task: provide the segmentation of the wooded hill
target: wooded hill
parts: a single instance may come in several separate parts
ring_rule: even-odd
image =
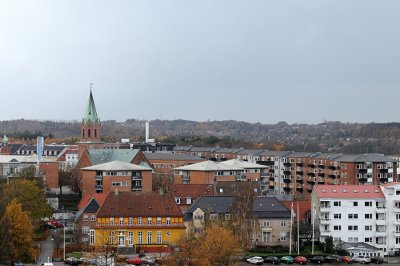
[[[356,153],[375,153],[400,154],[400,123],[371,123],[365,124],[355,123],[328,122],[317,124],[288,124],[284,122],[273,124],[250,123],[241,121],[214,121],[200,122],[184,120],[152,120],[150,124],[150,136],[160,141],[171,142],[184,145],[218,145],[228,147],[238,147],[238,145],[249,147],[277,147],[281,149],[300,151],[312,151]],[[81,122],[40,121],[19,119],[10,121],[0,121],[0,134],[6,134],[11,137],[22,139],[31,139],[38,135],[53,137],[57,139],[68,139],[73,142],[79,139]],[[105,141],[118,141],[122,138],[129,138],[133,141],[144,141],[145,127],[145,120],[130,119],[123,122],[118,122],[114,120],[103,121],[101,134]]]

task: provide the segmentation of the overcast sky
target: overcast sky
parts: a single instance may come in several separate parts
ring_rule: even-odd
[[[217,0],[181,1],[162,0],[158,1],[104,1],[94,0],[36,1],[1,0],[0,5],[0,120],[19,119],[81,120],[83,115],[89,92],[89,83],[94,82],[93,92],[99,117],[103,120],[114,119],[121,122],[128,118],[149,119],[186,119],[199,121],[232,119],[252,122],[275,123],[279,121],[317,123],[327,120],[350,122],[384,122],[400,120],[400,1],[335,0],[273,1],[262,0],[222,1]]]

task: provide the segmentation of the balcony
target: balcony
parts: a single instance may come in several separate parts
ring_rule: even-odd
[[[366,174],[367,173],[367,169],[357,169],[357,172],[361,174]]]
[[[385,226],[386,224],[386,220],[377,220],[375,221],[377,226]]]
[[[303,171],[296,171],[296,174],[299,175],[303,175]]]
[[[273,169],[269,169],[269,173],[275,173],[275,170]]]
[[[330,205],[326,205],[322,204],[323,205],[320,205],[321,212],[323,210],[325,212],[329,211],[331,207]]]
[[[268,160],[261,163],[263,165],[269,166],[273,166],[274,165],[274,161],[272,161]]]
[[[95,190],[103,190],[103,186],[101,185],[95,185]]]
[[[324,180],[318,180],[318,184],[325,184]]]
[[[313,185],[315,184],[315,180],[307,180],[307,183]]]
[[[312,193],[313,189],[309,189],[311,188],[307,189],[307,191],[308,193]]]
[[[387,183],[388,182],[388,178],[381,178],[380,177],[379,182],[383,183]]]
[[[282,189],[286,192],[290,192],[291,190],[291,188],[289,187],[285,187]]]
[[[369,180],[366,178],[358,178],[358,182],[363,183],[365,183]]]
[[[291,171],[286,170],[282,172],[284,173],[282,174],[286,175],[290,175],[291,173]]]
[[[379,169],[379,172],[384,174],[387,173],[388,173],[388,169]]]
[[[325,169],[325,166],[323,164],[319,164],[318,167],[320,169]]]
[[[303,188],[302,187],[298,187],[297,186],[296,191],[301,192],[303,192]]]
[[[285,183],[290,183],[291,181],[292,180],[288,178],[284,178],[283,181]]]
[[[376,213],[381,214],[386,213],[386,208],[384,207],[376,207]]]
[[[321,177],[325,177],[325,174],[323,173],[318,173],[318,176]]]
[[[308,172],[307,174],[308,176],[315,177],[315,173],[311,172]]]
[[[134,191],[142,191],[142,185],[132,185],[132,186],[131,190]]]
[[[336,170],[336,166],[332,165],[331,165],[327,167],[329,168],[328,169],[332,170]]]
[[[336,177],[336,175],[331,174],[327,176],[329,177],[327,178],[330,178],[335,179]]]
[[[303,163],[299,162],[295,164],[297,165],[295,166],[299,167],[303,167]]]
[[[190,181],[190,176],[186,175],[183,175],[182,177],[182,181]]]
[[[394,236],[399,237],[400,235],[400,231],[395,231],[393,232]]]
[[[290,167],[291,165],[291,163],[290,162],[286,162],[282,164],[286,167]]]
[[[95,180],[99,181],[103,180],[103,176],[101,175],[96,175],[95,178]]]
[[[311,168],[315,168],[315,165],[311,163],[309,163],[308,162],[307,167]]]
[[[245,181],[245,176],[243,175],[237,175],[236,177],[236,181]]]
[[[296,182],[299,183],[303,183],[303,179],[301,178],[296,178]]]
[[[136,175],[132,176],[132,181],[142,180],[142,176],[140,175]]]
[[[325,231],[320,231],[322,237],[323,236],[330,236],[331,235],[331,231],[329,230],[323,230]]]

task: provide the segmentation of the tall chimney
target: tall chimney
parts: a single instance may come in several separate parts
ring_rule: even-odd
[[[145,142],[148,143],[149,135],[149,122],[146,122],[145,131]]]

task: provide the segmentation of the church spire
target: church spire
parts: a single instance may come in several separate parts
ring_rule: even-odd
[[[96,109],[92,93],[92,91],[90,88],[90,93],[87,105],[85,112],[84,118],[83,119],[83,123],[89,123],[87,122],[94,123],[99,123],[100,121],[100,120],[97,115]],[[91,85],[92,87],[92,84]]]

